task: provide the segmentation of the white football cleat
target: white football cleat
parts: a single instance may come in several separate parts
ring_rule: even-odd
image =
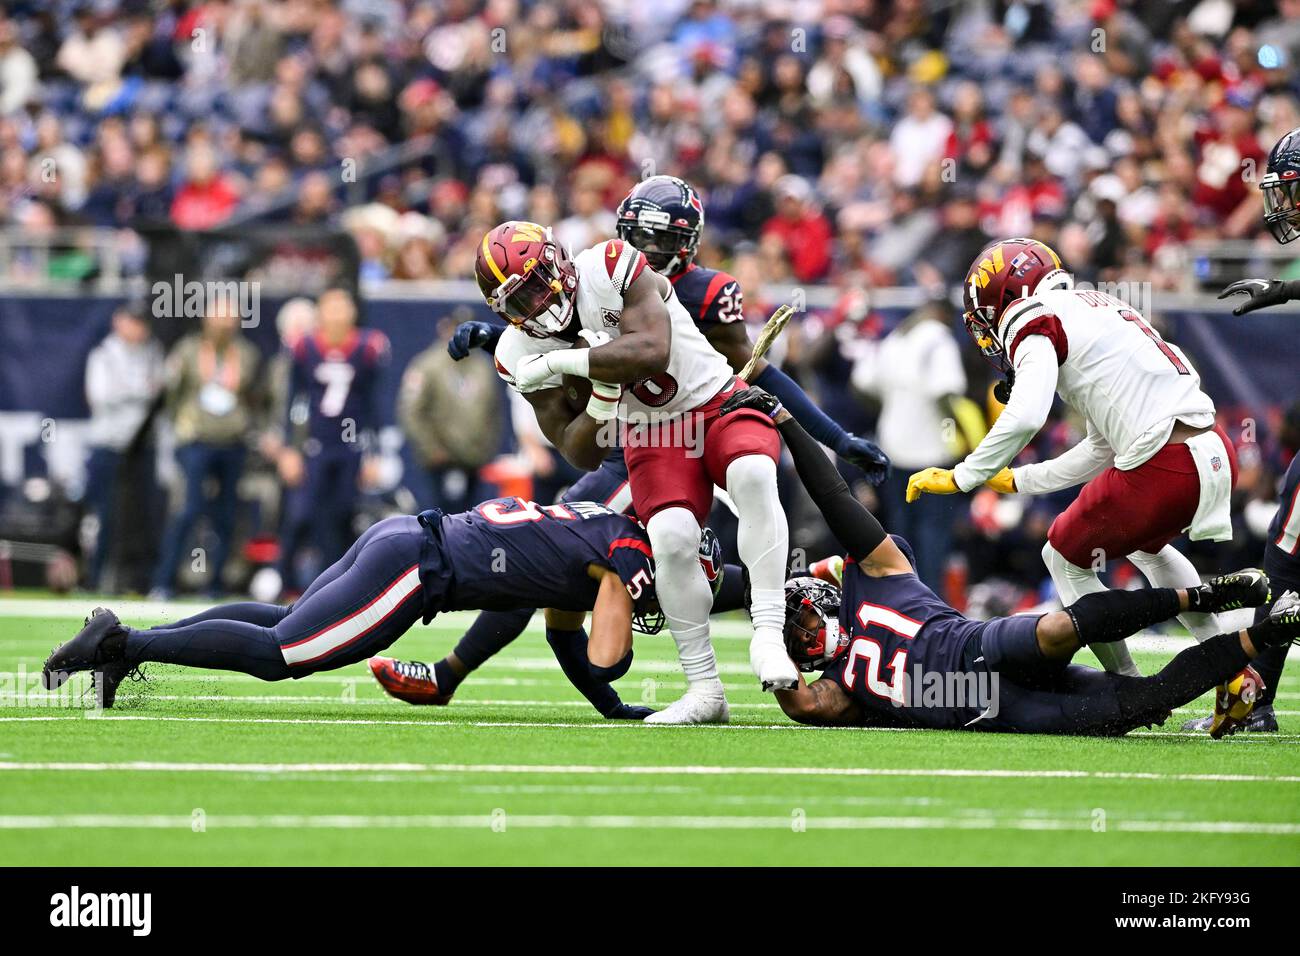
[[[666,725],[725,724],[729,722],[729,707],[722,689],[721,680],[700,681],[689,687],[684,695],[664,709],[646,717],[643,723]]]
[[[787,653],[779,632],[756,630],[750,646],[751,668],[760,681],[763,691],[788,690],[796,688],[799,680],[797,668]]]

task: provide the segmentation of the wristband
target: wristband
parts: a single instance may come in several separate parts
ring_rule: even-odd
[[[593,381],[591,393],[586,409],[586,414],[598,421],[609,421],[615,418],[621,397],[621,386],[608,383]]]

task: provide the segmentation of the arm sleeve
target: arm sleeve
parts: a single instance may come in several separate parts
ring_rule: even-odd
[[[773,364],[769,363],[752,383],[778,398],[810,435],[832,450],[838,450],[846,435],[845,429],[818,408],[799,385]]]
[[[801,481],[845,551],[857,561],[864,562],[886,537],[886,533],[878,521],[852,494],[836,467],[813,438],[792,417],[777,427],[789,449]]]
[[[954,469],[954,481],[961,491],[968,492],[978,487],[1009,464],[1034,436],[1045,422],[1055,397],[1058,369],[1056,353],[1052,343],[1044,336],[1030,336],[1017,349],[1016,380],[1010,401],[988,433],[973,452]]]
[[[1115,453],[1089,422],[1087,435],[1084,440],[1054,459],[1013,469],[1017,492],[1036,494],[1047,493],[1075,486],[1093,478],[1113,462]]]

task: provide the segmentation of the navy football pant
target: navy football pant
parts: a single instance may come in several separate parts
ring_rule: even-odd
[[[970,725],[971,729],[1045,734],[1120,735],[1141,726],[1163,722],[1175,707],[1182,706],[1239,672],[1248,661],[1236,633],[1220,635],[1181,651],[1162,670],[1148,677],[1132,677],[1045,659],[1037,649],[1035,615],[992,620],[972,640],[971,651],[998,680],[993,696],[996,706],[985,716]]]
[[[427,532],[414,516],[385,518],[367,530],[338,561],[317,577],[300,599],[290,606],[246,602],[216,607],[171,625],[127,633],[126,660],[132,664],[150,661],[244,672],[265,680],[295,678],[361,661],[387,648],[421,618],[424,605],[419,563]]]

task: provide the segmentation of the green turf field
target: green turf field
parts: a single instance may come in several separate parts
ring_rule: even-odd
[[[1177,732],[1182,720],[1206,706],[1179,713],[1162,730],[1118,740],[802,728],[788,723],[747,672],[747,629],[735,621],[717,622],[717,645],[734,714],[731,727],[661,728],[600,720],[566,683],[536,626],[468,681],[449,708],[416,708],[386,699],[362,665],[293,682],[265,683],[239,675],[152,666],[147,684],[124,685],[114,710],[96,715],[76,694],[44,695],[34,679],[49,648],[74,633],[92,602],[0,601],[0,859],[9,864],[611,864],[1089,864],[1185,864],[1241,866],[1300,862],[1300,671],[1285,679],[1279,699],[1284,733],[1216,741]],[[619,685],[625,699],[672,701],[683,687],[668,637],[638,638],[636,664]],[[469,617],[451,614],[409,634],[391,653],[433,659],[450,649]],[[1165,647],[1136,654],[1145,671],[1170,656]],[[137,604],[127,623],[154,623]]]

